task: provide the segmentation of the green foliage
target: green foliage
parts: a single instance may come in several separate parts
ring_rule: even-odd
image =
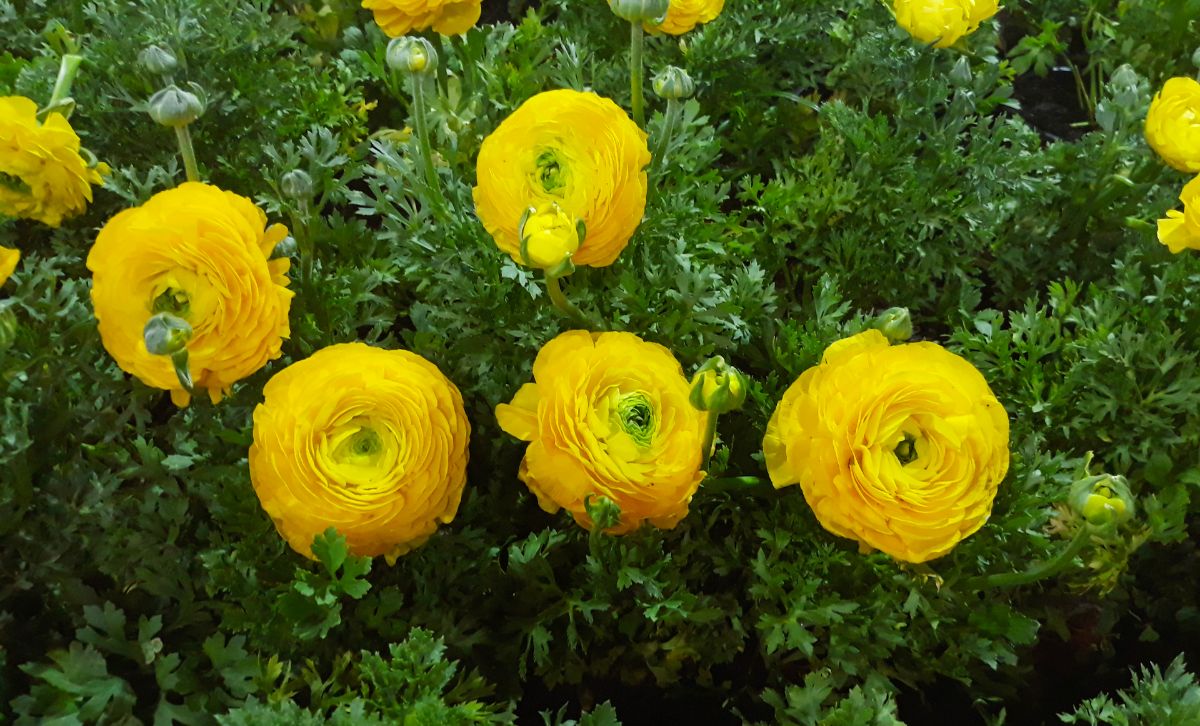
[[[1164,672],[1154,665],[1144,666],[1132,672],[1132,683],[1129,689],[1117,691],[1117,701],[1104,694],[1085,701],[1072,713],[1059,714],[1062,723],[1117,726],[1183,726],[1200,721],[1200,688],[1194,675],[1188,671],[1182,655],[1175,658]]]

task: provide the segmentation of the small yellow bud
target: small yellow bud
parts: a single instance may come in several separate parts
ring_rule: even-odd
[[[734,367],[727,365],[721,355],[710,359],[695,372],[691,384],[691,392],[689,400],[696,409],[704,411],[711,411],[721,414],[740,408],[745,401],[748,385],[747,377]]]
[[[1114,524],[1121,524],[1133,515],[1134,501],[1127,483],[1123,477],[1103,475],[1086,476],[1076,481],[1072,487],[1069,499],[1071,506],[1090,525],[1099,527]]]
[[[528,210],[519,228],[521,257],[528,266],[545,270],[552,270],[561,266],[579,249],[582,241],[578,222],[562,210],[557,203],[550,202]]]
[[[669,0],[609,0],[610,9],[615,14],[625,20],[636,23],[648,22],[654,25],[660,24],[666,16],[670,6]]]
[[[389,43],[386,52],[386,59],[388,66],[397,71],[415,74],[422,74],[434,71],[437,67],[438,57],[436,52],[431,43],[423,38],[411,36],[403,36],[394,39]]]

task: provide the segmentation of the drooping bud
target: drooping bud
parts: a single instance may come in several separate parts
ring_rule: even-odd
[[[1135,513],[1135,505],[1128,483],[1124,477],[1104,474],[1092,476],[1086,476],[1076,481],[1072,486],[1069,497],[1070,506],[1076,512],[1091,526],[1100,527],[1120,524],[1130,519]]]
[[[585,232],[581,221],[573,219],[554,201],[527,210],[519,224],[520,250],[521,257],[527,266],[548,271],[556,271],[570,263],[571,256],[579,249]]]
[[[893,307],[880,314],[876,320],[875,327],[880,330],[891,343],[898,343],[906,341],[912,337],[913,329],[910,313],[906,307]]]
[[[173,84],[153,94],[148,103],[149,112],[154,121],[164,126],[175,128],[187,126],[198,118],[205,111],[205,105],[199,93],[184,90]],[[198,85],[190,84],[193,91],[199,91]]]
[[[427,39],[411,36],[404,36],[393,39],[388,45],[386,52],[386,61],[389,67],[399,72],[415,74],[424,74],[431,73],[437,68],[438,56],[432,44]]]
[[[749,381],[743,373],[726,363],[722,356],[715,356],[707,361],[697,370],[692,379],[689,399],[692,405],[699,410],[721,414],[738,409],[742,406],[746,398]]]
[[[313,194],[313,183],[309,174],[301,169],[294,169],[281,176],[281,190],[285,196],[297,201],[311,199]]]
[[[160,312],[151,317],[145,325],[143,335],[147,351],[154,355],[172,356],[185,349],[193,334],[192,327],[186,320],[166,312]]]
[[[695,90],[695,83],[686,71],[674,66],[667,66],[652,79],[652,87],[657,95],[666,100],[682,100],[690,98]]]
[[[619,17],[633,23],[648,23],[652,25],[658,25],[663,21],[669,9],[669,0],[609,0],[610,10]]]
[[[175,55],[168,49],[158,45],[150,45],[140,52],[138,58],[140,65],[151,73],[159,75],[169,75],[176,70],[178,63]]]

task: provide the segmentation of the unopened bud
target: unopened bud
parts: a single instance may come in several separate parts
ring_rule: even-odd
[[[692,379],[689,401],[696,409],[721,414],[738,409],[743,405],[747,394],[748,378],[736,368],[729,366],[721,356],[715,356],[707,361],[697,370]]]
[[[151,317],[145,325],[143,335],[147,351],[154,355],[172,356],[185,349],[193,334],[192,328],[186,320],[166,312],[161,312]]]
[[[150,45],[139,53],[138,59],[141,66],[151,73],[159,75],[168,75],[174,72],[178,65],[176,57],[170,50],[158,45]]]
[[[161,125],[175,128],[186,126],[196,120],[205,110],[204,103],[196,93],[184,90],[173,84],[154,94],[149,101],[149,112],[154,121]]]
[[[652,25],[659,25],[665,17],[669,9],[669,0],[609,0],[610,10],[619,17],[632,23],[648,23]]]
[[[1072,508],[1090,525],[1098,527],[1123,523],[1133,516],[1135,508],[1133,498],[1125,477],[1108,475],[1097,475],[1080,478],[1072,485],[1069,502]]]
[[[584,506],[592,525],[589,529],[603,531],[619,525],[621,512],[620,506],[609,497],[601,495],[590,494],[585,497]]]
[[[906,341],[912,337],[913,327],[910,313],[906,307],[893,307],[880,314],[876,321],[876,326],[890,342],[897,343]]]
[[[958,59],[948,75],[954,85],[961,88],[968,87],[973,83],[973,74],[968,57],[962,54]]]
[[[416,74],[424,74],[433,72],[437,68],[438,56],[433,46],[427,39],[411,36],[404,36],[393,39],[388,45],[386,52],[386,61],[389,67],[400,72]]]
[[[285,196],[297,201],[311,199],[313,194],[313,183],[309,174],[301,169],[294,169],[281,176],[281,190]]]
[[[569,263],[572,255],[579,249],[585,232],[581,222],[568,215],[555,201],[528,209],[519,224],[520,254],[525,264],[534,268],[550,271],[554,271]]]
[[[667,100],[681,100],[690,98],[695,90],[695,83],[686,71],[674,66],[667,66],[653,78],[652,86],[656,94],[660,97]]]

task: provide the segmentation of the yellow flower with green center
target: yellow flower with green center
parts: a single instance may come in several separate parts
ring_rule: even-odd
[[[1145,125],[1145,135],[1148,143],[1165,162],[1177,170],[1193,173],[1200,173],[1200,82],[1190,77],[1175,77],[1168,80],[1153,100],[1149,108]]]
[[[644,24],[645,31],[652,33],[663,33],[673,35],[681,35],[694,29],[697,25],[706,24],[717,18],[724,8],[725,0],[671,0],[666,16],[660,24],[654,25],[650,23]]]
[[[608,497],[621,508],[620,524],[610,531],[615,534],[634,530],[646,522],[660,528],[672,528],[687,514],[688,504],[704,476],[701,453],[706,416],[689,404],[689,384],[671,351],[629,333],[593,333],[577,330],[561,334],[542,347],[533,365],[534,382],[523,385],[511,402],[496,407],[497,420],[504,431],[529,443],[519,473],[544,510],[552,513],[565,508],[582,527],[592,528],[584,503],[592,496]]]
[[[20,251],[14,248],[0,246],[0,287],[5,283],[15,270],[20,258]]]
[[[918,41],[941,48],[949,47],[963,37],[976,31],[981,23],[995,15],[999,9],[998,0],[894,0],[893,10],[897,23]]]
[[[589,92],[559,90],[535,94],[508,117],[483,142],[477,161],[477,185],[473,192],[477,215],[500,249],[522,264],[520,226],[528,209],[556,205],[569,219],[583,222],[586,234],[581,245],[571,259],[575,265],[605,266],[613,263],[638,228],[646,205],[647,187],[646,168],[650,161],[646,134],[612,101]]]
[[[1184,211],[1168,210],[1166,218],[1157,220],[1158,240],[1168,247],[1171,252],[1177,254],[1186,249],[1200,250],[1200,175],[1184,186],[1179,198],[1184,204]]]
[[[191,397],[181,385],[170,357],[149,353],[143,335],[147,320],[159,313],[170,313],[192,326],[193,334],[187,344],[188,363],[196,391],[205,388],[214,404],[237,382],[279,356],[282,342],[290,333],[288,315],[293,293],[287,289],[288,258],[270,259],[274,247],[288,235],[284,225],[267,226],[265,214],[248,199],[207,184],[189,182],[155,195],[142,206],[118,212],[101,230],[86,262],[93,275],[92,298],[103,344],[122,369],[153,387],[169,390],[176,405],[187,406]]]
[[[432,363],[409,351],[379,349],[358,342],[328,347],[274,375],[264,388],[264,401],[254,411],[254,442],[248,455],[252,482],[261,504],[291,548],[310,558],[313,537],[332,526],[345,536],[352,553],[362,556],[384,556],[390,561],[425,542],[441,523],[449,523],[455,516],[465,483],[470,428],[459,391]]]
[[[376,22],[386,34],[394,38],[418,31],[431,30],[445,36],[463,34],[476,24],[481,14],[481,0],[362,0],[362,7],[372,11]]]
[[[49,114],[43,123],[37,120],[37,104],[27,97],[0,97],[0,215],[37,220],[51,227],[58,227],[65,218],[83,212],[92,200],[92,185],[101,184],[110,167],[102,163],[90,167],[80,154],[81,146],[80,139],[64,116],[56,112]]]
[[[826,529],[909,562],[923,562],[943,555],[986,523],[998,487],[1007,472],[1009,461],[1009,423],[1006,413],[977,369],[964,359],[931,342],[891,345],[879,330],[870,330],[829,345],[820,364],[805,371],[786,392],[769,422],[763,446],[768,472],[776,489],[798,483],[817,518]]]

